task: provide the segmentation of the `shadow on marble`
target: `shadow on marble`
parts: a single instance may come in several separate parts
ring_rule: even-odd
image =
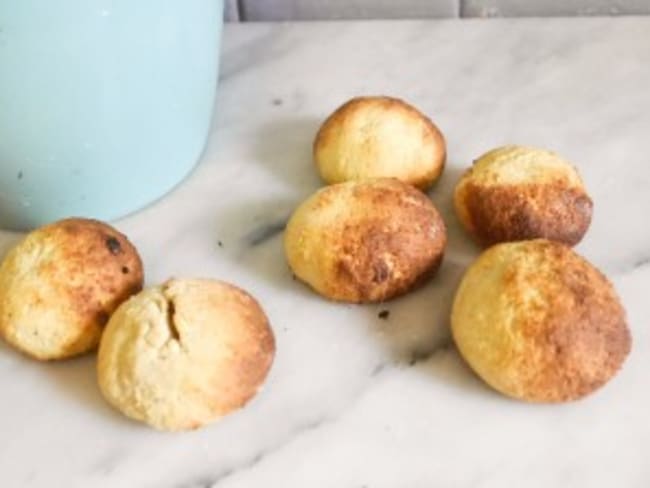
[[[9,359],[9,361],[4,362],[3,367],[5,368],[9,367],[8,364],[13,369],[21,366],[23,361],[32,363],[33,364],[39,364],[39,363],[18,352],[18,351],[9,346],[3,339],[0,339],[0,355],[4,359]]]
[[[443,264],[435,277],[420,288],[402,297],[384,303],[364,306],[368,309],[371,334],[387,353],[389,359],[388,363],[398,367],[413,368],[430,378],[432,382],[444,382],[458,389],[483,393],[489,391],[461,358],[452,340],[450,328],[450,318],[454,294],[465,270],[465,265],[448,259]],[[379,374],[383,365],[374,372]]]
[[[292,281],[292,274],[286,262],[282,242],[282,237],[286,222],[298,203],[294,200],[263,200],[230,207],[220,214],[215,232],[216,246],[221,249],[227,259],[232,261],[254,275],[267,284],[281,288],[287,288]]]
[[[401,297],[381,303],[361,306],[368,310],[371,325],[376,337],[390,354],[392,361],[401,365],[413,365],[440,351],[446,350],[452,347],[449,320],[454,289],[460,278],[463,268],[455,263],[445,261],[435,277],[417,289]]]
[[[96,378],[96,353],[92,353],[81,357],[58,361],[48,361],[44,362],[35,360],[13,349],[3,341],[0,341],[0,355],[11,357],[11,368],[30,369],[42,377],[43,382],[62,390],[65,396],[81,403],[90,410],[111,420],[119,420],[120,416],[107,404],[100,393]]]
[[[256,136],[253,151],[254,159],[263,165],[278,179],[284,181],[302,193],[314,191],[324,185],[320,179],[313,160],[312,147],[314,138],[321,123],[322,119],[300,117],[298,118],[279,118],[262,126]],[[287,102],[277,97],[270,103],[282,105]]]
[[[468,264],[480,254],[481,249],[466,232],[459,221],[454,208],[453,197],[455,186],[469,166],[457,164],[448,164],[438,182],[428,193],[430,197],[441,214],[447,227],[448,240],[445,258],[466,262]]]
[[[454,210],[453,195],[456,184],[468,167],[451,161],[446,167],[439,181],[427,192],[442,216],[447,227],[448,241],[443,262],[436,276],[419,288],[402,297],[380,304],[369,306],[370,319],[375,335],[390,354],[391,361],[401,366],[415,367],[446,381],[460,384],[466,382],[466,376],[476,379],[474,375],[460,358],[452,341],[449,322],[454,295],[467,266],[479,255],[480,249],[467,234],[459,222]],[[458,357],[457,364],[461,364],[463,371],[450,372],[437,366],[436,358],[449,355]],[[469,384],[481,384],[473,381]]]
[[[52,383],[62,390],[68,396],[81,403],[91,411],[108,418],[113,421],[119,421],[121,416],[109,406],[100,393],[96,377],[96,352],[89,355],[57,362],[42,363],[42,373]]]

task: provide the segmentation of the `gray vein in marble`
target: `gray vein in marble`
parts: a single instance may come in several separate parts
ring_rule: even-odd
[[[234,466],[226,468],[213,476],[205,476],[195,481],[173,485],[173,488],[217,488],[221,482],[230,477],[243,471],[253,468],[275,452],[292,443],[303,435],[309,432],[336,421],[339,415],[332,417],[324,416],[302,424],[295,428],[292,432],[288,434],[284,440],[274,445],[257,452],[247,460]]]
[[[270,240],[283,232],[286,226],[288,218],[285,218],[274,222],[267,223],[253,230],[245,236],[245,241],[251,246],[258,246]]]
[[[632,269],[637,269],[645,266],[649,264],[650,264],[650,256],[645,256],[635,262]]]
[[[636,271],[650,265],[650,256],[642,256],[632,259],[626,259],[619,263],[613,266],[611,265],[606,274],[612,277],[617,277],[632,272]]]
[[[300,425],[287,435],[285,439],[277,444],[257,452],[246,461],[231,467],[224,469],[219,473],[211,477],[206,476],[196,481],[174,485],[174,488],[217,488],[223,481],[232,476],[252,468],[281,450],[285,447],[295,442],[304,435],[317,429],[336,423],[343,414],[370,388],[374,385],[375,381],[366,381],[352,397],[348,403],[332,415],[325,415]],[[406,356],[410,358],[407,363],[409,367],[417,366],[435,358],[440,353],[447,352],[454,347],[452,341],[449,337],[437,342],[427,349],[413,349]],[[389,370],[393,361],[379,362],[369,373],[369,380],[376,379]]]
[[[411,351],[408,363],[409,366],[416,366],[429,360],[430,360],[439,353],[443,352],[447,352],[455,347],[451,338],[449,337],[437,342],[429,348],[416,348]]]
[[[306,434],[327,425],[334,424],[344,413],[350,406],[354,405],[357,400],[369,389],[371,382],[365,382],[361,388],[354,394],[348,403],[332,415],[324,415],[315,419],[301,424],[292,430],[281,442],[257,452],[246,461],[225,469],[213,476],[205,476],[195,481],[173,485],[173,488],[216,488],[224,480],[236,474],[254,467],[264,460],[291,444]],[[390,361],[378,363],[370,372],[369,378],[376,378],[389,369]]]
[[[100,457],[93,465],[89,471],[93,474],[97,474],[103,476],[109,475],[113,472],[123,459],[123,450],[116,450],[108,453],[104,456]]]
[[[380,362],[371,370],[370,375],[371,378],[377,377],[379,375],[386,369],[389,363],[387,362]]]
[[[214,482],[211,478],[205,478],[201,479],[189,483],[185,483],[178,485],[173,485],[174,488],[211,488]]]

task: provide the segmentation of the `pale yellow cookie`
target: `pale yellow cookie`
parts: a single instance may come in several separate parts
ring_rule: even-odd
[[[474,371],[493,388],[514,398],[534,402],[560,402],[578,399],[601,387],[616,374],[630,351],[631,341],[624,310],[611,283],[596,268],[563,244],[546,240],[533,240],[495,245],[485,251],[466,273],[456,294],[451,319],[452,333],[459,351]]]
[[[101,391],[110,404],[127,416],[160,430],[175,431],[199,428],[241,407],[256,394],[264,380],[273,360],[275,349],[274,337],[266,316],[256,300],[239,288],[219,281],[200,279],[173,279],[162,285],[146,289],[120,306],[111,318],[103,335],[98,354],[98,380]]]
[[[433,275],[441,263],[446,243],[446,227],[436,208],[427,196],[413,187],[394,179],[374,179],[332,185],[321,189],[300,205],[289,221],[284,236],[285,253],[293,273],[320,294],[330,299],[351,302],[376,302],[386,300],[407,292]]]
[[[143,272],[141,260],[136,250],[126,237],[107,224],[87,219],[67,219],[42,227],[30,233],[7,254],[0,267],[0,333],[9,344],[27,354],[41,360],[60,359],[84,353],[96,347],[109,316],[120,303],[142,288]]]
[[[354,98],[336,110],[324,123],[317,134],[314,144],[314,157],[322,178],[328,183],[333,183],[382,177],[394,177],[422,189],[430,187],[441,175],[446,159],[446,145],[443,135],[433,122],[411,105],[399,99],[383,96]]]
[[[576,169],[568,162],[552,152],[540,149],[511,145],[492,150],[480,157],[458,182],[454,197],[456,212],[461,222],[469,233],[480,243],[485,246],[500,242],[539,238],[546,238],[574,246],[580,241],[590,225],[593,204]]]

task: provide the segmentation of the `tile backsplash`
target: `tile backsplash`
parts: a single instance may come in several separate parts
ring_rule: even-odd
[[[457,17],[460,9],[459,0],[325,0],[244,0],[240,2],[242,19],[256,21],[268,20],[272,21],[291,20],[333,19],[416,18]]]
[[[601,15],[650,15],[650,0],[226,0],[225,18],[229,21],[276,21],[301,20],[366,19],[426,18],[467,17],[513,17],[520,16],[531,17]]]
[[[240,20],[239,13],[239,8],[237,0],[226,0],[225,3],[224,17],[226,21],[236,21]]]
[[[530,17],[563,16],[608,15],[645,15],[650,14],[650,0],[462,0],[461,15],[465,17],[509,17],[526,16]]]

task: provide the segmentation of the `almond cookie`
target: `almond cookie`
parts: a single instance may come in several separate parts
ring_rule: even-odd
[[[146,289],[120,306],[111,318],[103,335],[98,354],[98,380],[101,391],[108,402],[125,415],[160,430],[177,431],[199,428],[241,407],[254,396],[264,380],[273,360],[275,348],[274,337],[266,316],[257,302],[246,292],[227,283],[203,279],[172,279],[164,284]]]
[[[411,105],[399,99],[383,96],[354,98],[335,111],[324,123],[317,134],[314,145],[314,157],[322,178],[329,184],[370,178],[393,177],[422,189],[430,187],[439,177],[444,167],[446,156],[446,145],[443,135],[433,122]]]
[[[495,245],[484,252],[466,273],[456,294],[451,319],[453,337],[461,354],[476,373],[491,386],[506,395],[529,402],[561,402],[574,400],[589,394],[609,381],[620,368],[631,348],[631,339],[624,310],[613,287],[606,277],[588,262],[563,244],[542,239]]]
[[[446,227],[436,208],[426,195],[413,187],[394,179],[374,179],[362,181],[353,181],[325,187],[306,200],[295,212],[287,224],[284,239],[285,251],[288,262],[295,275],[323,296],[335,300],[358,303],[384,301],[407,292],[433,275],[441,263],[446,243]]]
[[[495,149],[481,156],[463,176],[455,189],[454,201],[457,214],[461,222],[470,234],[481,244],[485,246],[500,242],[542,238],[558,241],[572,246],[580,241],[590,225],[593,204],[576,169],[569,163],[550,151],[514,145]]]
[[[9,344],[27,354],[41,360],[61,359],[85,353],[96,347],[109,316],[122,301],[141,290],[143,282],[142,262],[135,248],[126,237],[107,224],[89,219],[74,218],[60,221],[32,231],[8,253],[0,266],[0,333]]]

